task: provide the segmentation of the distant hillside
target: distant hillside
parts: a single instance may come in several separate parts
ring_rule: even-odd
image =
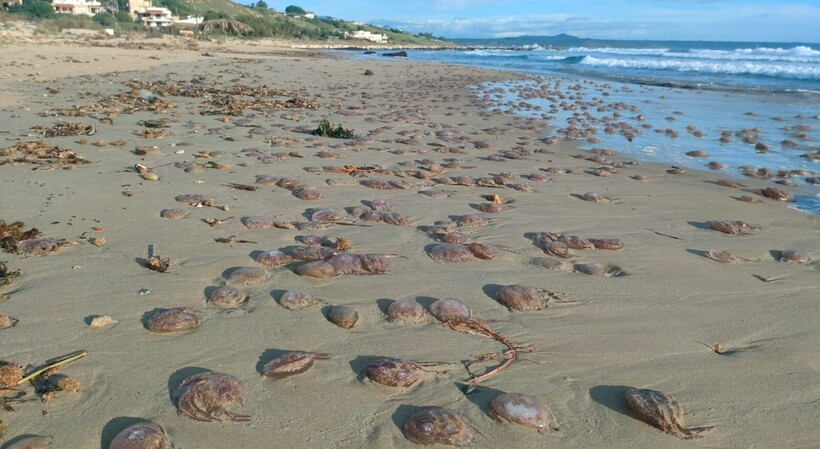
[[[431,35],[415,35],[399,30],[382,28],[365,24],[359,24],[333,18],[321,16],[321,11],[315,11],[316,17],[291,15],[265,8],[241,5],[228,0],[154,0],[154,5],[166,7],[181,17],[191,15],[202,16],[208,19],[227,19],[236,20],[251,26],[253,30],[247,37],[269,37],[287,39],[300,39],[342,41],[353,46],[367,45],[368,41],[351,39],[350,36],[356,31],[368,31],[372,33],[386,35],[388,45],[436,46],[453,46],[451,42],[433,38]]]
[[[467,39],[453,38],[452,41],[460,45],[467,46],[512,47],[517,47],[531,45],[562,47],[570,45],[576,46],[584,40],[578,37],[566,34],[560,34],[552,36],[524,36],[505,38],[473,39]]]

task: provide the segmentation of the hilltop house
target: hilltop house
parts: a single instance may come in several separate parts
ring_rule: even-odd
[[[357,39],[367,40],[372,42],[379,43],[387,43],[388,39],[387,35],[383,34],[373,33],[369,31],[359,30],[353,33],[350,37]]]
[[[92,16],[103,11],[102,3],[94,0],[54,0],[52,6],[55,12],[61,14],[83,15]]]
[[[137,17],[138,21],[144,26],[151,28],[165,28],[170,27],[173,23],[173,18],[172,13],[169,9],[160,7],[149,7],[143,12],[138,12]]]

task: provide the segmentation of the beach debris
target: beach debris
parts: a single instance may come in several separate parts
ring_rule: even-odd
[[[393,358],[382,358],[366,366],[364,370],[364,375],[371,380],[380,384],[392,387],[406,388],[411,386],[421,379],[425,370],[417,363],[410,361]]]
[[[210,371],[192,375],[182,381],[180,385],[172,392],[171,396],[181,415],[197,421],[210,422],[215,420],[220,421],[250,421],[250,416],[229,412],[228,408],[237,405],[242,406],[244,402],[242,384],[238,379],[231,375]]]
[[[761,229],[742,221],[717,221],[709,221],[708,224],[711,229],[728,234],[741,235],[750,234]]]
[[[109,327],[114,325],[118,323],[118,321],[109,316],[97,316],[93,318],[89,323],[89,327],[93,329],[101,329]]]
[[[236,269],[229,274],[226,279],[227,283],[234,285],[256,285],[265,282],[270,278],[270,274],[265,269],[258,267],[243,267]]]
[[[5,329],[16,326],[19,321],[18,319],[8,316],[9,315],[0,314],[0,330]]]
[[[657,390],[630,388],[624,394],[627,406],[636,418],[653,426],[670,435],[683,439],[691,439],[700,438],[699,433],[709,430],[713,427],[683,428],[683,409],[675,398]]]
[[[43,236],[30,239],[18,241],[16,245],[16,250],[18,254],[30,256],[37,256],[50,254],[60,248],[64,242],[60,240],[50,237]]]
[[[454,446],[467,446],[473,443],[476,433],[480,434],[475,426],[467,416],[457,411],[438,407],[422,407],[409,415],[403,425],[403,433],[406,439],[417,444],[440,444]]]
[[[562,293],[553,292],[543,289],[515,284],[501,287],[497,293],[497,298],[500,303],[511,309],[522,311],[540,310],[553,304],[555,300],[563,299],[566,296]]]
[[[279,304],[286,309],[291,310],[299,310],[319,304],[324,301],[305,292],[295,291],[287,291],[279,298]]]
[[[288,352],[266,363],[262,370],[264,376],[270,378],[282,378],[287,377],[305,372],[313,366],[314,360],[326,360],[331,358],[330,354],[313,352],[305,352],[298,351],[294,352]]]
[[[326,119],[322,119],[317,128],[312,131],[311,134],[322,137],[341,138],[351,138],[355,137],[354,130],[344,128],[341,123],[334,126]]]
[[[429,315],[422,305],[412,298],[406,298],[401,300],[395,301],[388,305],[386,312],[389,321],[416,324],[422,323],[428,321]]]
[[[711,259],[722,263],[735,264],[748,261],[747,259],[741,258],[726,250],[713,249],[706,252],[706,257]]]
[[[23,377],[23,366],[4,360],[0,360],[0,390],[12,388],[20,384]]]
[[[249,185],[233,183],[228,183],[227,186],[238,190],[250,191],[254,191],[258,190],[258,187]]]
[[[203,312],[187,307],[179,307],[168,309],[162,309],[156,312],[146,319],[145,325],[148,330],[155,333],[171,333],[185,331],[196,328],[201,325],[202,321]]]
[[[5,261],[0,261],[0,286],[8,285],[11,284],[13,280],[21,275],[20,269],[13,270],[9,269]]]
[[[503,393],[490,401],[488,413],[490,417],[497,421],[506,421],[537,429],[539,431],[550,429],[557,430],[552,413],[544,406],[540,400],[530,395],[522,393]]]
[[[18,440],[11,444],[4,446],[4,449],[43,449],[51,445],[54,441],[54,436],[29,436]]]
[[[145,265],[150,270],[162,273],[167,271],[170,266],[171,262],[169,258],[163,259],[157,255],[152,255],[146,260]]]
[[[330,322],[343,329],[351,329],[358,322],[359,314],[356,309],[348,306],[333,306],[326,312],[326,317]]]
[[[809,254],[800,251],[794,250],[785,250],[780,253],[779,261],[788,263],[797,264],[803,264],[811,262],[813,260]]]
[[[171,447],[167,436],[163,428],[157,424],[150,421],[143,421],[127,427],[119,432],[112,440],[107,449],[168,449]]]
[[[58,146],[53,146],[41,141],[32,141],[28,142],[18,142],[15,146],[2,149],[0,149],[0,157],[9,156],[13,158],[0,160],[0,165],[20,163],[35,164],[37,170],[72,169],[76,165],[81,165],[91,163],[85,157],[71,150],[65,149]]]
[[[491,377],[496,375],[519,360],[519,353],[533,352],[536,349],[529,347],[517,346],[514,342],[499,334],[486,323],[475,319],[452,319],[441,324],[453,330],[474,335],[485,336],[494,340],[504,345],[508,349],[502,352],[487,353],[462,362],[470,377],[465,382],[469,385],[475,385]],[[495,361],[497,360],[504,360],[500,364],[481,375],[477,375],[471,372],[470,367],[474,364],[489,361]]]
[[[242,305],[247,300],[247,295],[240,290],[234,287],[225,285],[227,286],[219,287],[210,292],[207,299],[207,303],[213,307],[224,308],[236,308]]]

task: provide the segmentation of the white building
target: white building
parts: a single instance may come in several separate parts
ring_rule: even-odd
[[[370,32],[371,31],[357,30],[350,36],[355,39],[359,39],[371,41],[377,43],[387,43],[388,39],[387,35],[383,34],[378,34]]]
[[[92,0],[56,0],[51,4],[56,13],[65,14],[81,15],[82,14],[92,16],[104,10],[100,2]]]
[[[172,13],[169,9],[158,7],[148,7],[145,11],[138,14],[138,21],[144,26],[152,28],[165,28],[171,26],[173,22]]]

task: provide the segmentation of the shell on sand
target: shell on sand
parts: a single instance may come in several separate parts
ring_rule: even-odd
[[[279,250],[269,250],[258,255],[255,260],[258,263],[268,268],[280,268],[292,263],[294,259],[290,256]]]
[[[159,425],[149,421],[145,421],[129,426],[118,433],[110,443],[109,449],[165,449],[170,448],[170,443],[164,430]]]
[[[440,321],[445,322],[449,320],[466,320],[470,318],[471,314],[470,308],[460,300],[453,298],[444,298],[436,301],[429,306],[429,312]]]
[[[189,330],[197,327],[201,325],[201,319],[203,312],[187,307],[180,307],[178,308],[166,309],[156,312],[146,320],[146,328],[151,331],[157,333],[169,333]]]
[[[698,433],[710,429],[710,427],[698,428],[683,428],[683,409],[675,398],[659,391],[647,389],[633,389],[627,390],[624,394],[627,406],[636,418],[659,429],[668,434],[683,439],[690,439],[699,438]]]
[[[226,408],[236,405],[243,405],[244,401],[242,384],[238,379],[230,375],[216,372],[205,372],[192,375],[185,379],[181,383],[171,394],[180,414],[194,420],[208,422],[216,420],[221,421],[229,420],[234,421],[250,421],[250,416],[242,415],[229,412]]]
[[[54,442],[54,438],[51,436],[29,436],[16,441],[12,444],[5,446],[4,445],[4,449],[41,449],[45,448],[49,446]]]
[[[323,360],[330,359],[330,355],[325,353],[305,352],[298,351],[286,353],[266,363],[263,368],[263,376],[270,378],[283,378],[302,373],[311,368],[314,360]]]
[[[423,368],[414,362],[392,358],[382,358],[365,367],[364,374],[371,380],[386,386],[407,388],[411,386],[421,379],[424,372]]]
[[[208,304],[215,307],[226,308],[235,308],[243,304],[248,297],[242,291],[234,287],[228,286],[223,286],[215,289],[208,295]]]
[[[536,397],[521,393],[505,393],[498,396],[491,401],[489,405],[489,415],[494,419],[498,421],[506,421],[537,429],[538,430],[555,429],[554,419],[551,412]]]
[[[267,271],[259,267],[244,267],[233,270],[227,278],[227,283],[235,285],[254,285],[262,283],[268,280],[270,276]]]
[[[279,304],[283,307],[289,310],[300,310],[320,303],[321,301],[309,294],[304,292],[291,291],[287,291],[280,297]]]
[[[183,218],[188,214],[188,210],[180,208],[171,208],[162,210],[160,215],[162,218],[173,219],[179,219]]]
[[[421,304],[411,298],[407,298],[392,302],[387,308],[386,313],[389,320],[399,322],[416,324],[426,322],[428,318],[428,314]]]
[[[409,415],[403,425],[403,434],[410,441],[417,444],[439,444],[455,446],[467,446],[472,444],[476,430],[475,426],[468,417],[458,411],[436,407],[423,407]]]
[[[351,329],[358,322],[359,314],[356,309],[348,306],[333,306],[327,313],[326,318],[331,322],[337,326],[344,329]]]

